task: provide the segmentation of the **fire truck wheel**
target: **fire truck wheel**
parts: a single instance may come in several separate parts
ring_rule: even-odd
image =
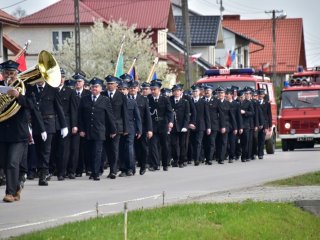
[[[265,144],[266,146],[266,150],[267,154],[273,154],[275,153],[276,141],[276,136],[275,132],[273,132],[272,137],[268,140],[267,140]]]
[[[288,141],[284,139],[281,140],[282,146],[282,151],[288,151]]]

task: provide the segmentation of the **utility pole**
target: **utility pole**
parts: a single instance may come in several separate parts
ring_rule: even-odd
[[[185,74],[186,84],[186,88],[189,89],[193,83],[191,73],[191,67],[189,59],[191,42],[190,30],[189,19],[188,0],[183,0],[181,1],[182,7],[182,15],[184,27],[185,37],[185,45],[184,64]]]
[[[278,18],[277,16],[276,18],[276,13],[283,13],[283,10],[272,10],[270,11],[265,11],[265,13],[272,13],[272,80],[275,81],[276,81],[277,71],[277,67],[276,50],[276,21]],[[284,15],[281,15],[280,18],[283,18]]]
[[[74,9],[75,27],[75,57],[76,67],[75,71],[78,72],[81,70],[81,66],[80,51],[80,23],[79,6],[79,0],[74,0]]]

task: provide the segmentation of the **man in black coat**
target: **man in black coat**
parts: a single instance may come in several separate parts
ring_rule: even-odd
[[[19,167],[24,154],[27,149],[28,139],[30,134],[29,131],[29,116],[28,110],[35,111],[32,101],[24,96],[16,89],[12,88],[13,89],[6,90],[6,94],[15,98],[15,101],[20,105],[20,109],[12,116],[7,119],[2,119],[0,123],[0,167],[4,167],[6,176],[6,194],[2,201],[8,202],[12,202],[20,200],[21,187],[19,183]],[[11,60],[1,63],[3,81],[0,81],[0,85],[4,86],[8,86],[17,79],[17,71],[19,64]],[[45,140],[46,132],[41,132]],[[42,131],[43,131],[43,124],[42,126]],[[1,92],[0,96],[2,96]]]
[[[51,154],[51,159],[56,165],[57,177],[59,181],[63,181],[67,173],[67,166],[69,161],[70,153],[70,145],[71,133],[74,132],[78,125],[77,120],[78,109],[77,104],[76,94],[71,88],[64,86],[65,80],[65,71],[61,67],[61,81],[58,89],[66,122],[68,129],[68,134],[66,137],[62,138],[59,130],[54,136]],[[73,174],[73,177],[70,173],[70,178],[75,178]],[[59,123],[57,120],[57,126]]]
[[[163,170],[166,171],[168,170],[168,155],[169,151],[168,140],[168,132],[170,132],[173,126],[173,119],[172,108],[169,101],[168,97],[161,96],[160,89],[162,85],[161,81],[157,80],[153,80],[150,85],[151,89],[151,95],[148,96],[149,103],[153,129],[153,135],[150,141],[150,147],[149,151],[150,155],[150,165],[149,170],[152,171],[157,170],[160,166],[160,151],[161,149],[161,154]]]
[[[137,81],[133,81],[129,86],[129,97],[134,99],[137,103],[139,110],[141,118],[142,124],[142,134],[140,138],[138,139],[136,138],[134,143],[135,151],[135,155],[138,162],[140,166],[140,175],[143,175],[146,171],[146,165],[148,160],[149,148],[149,141],[153,134],[152,121],[149,109],[149,103],[147,97],[141,96],[143,95],[138,94],[139,86],[139,85]]]
[[[110,133],[107,132],[105,149],[106,151],[107,158],[109,162],[110,166],[110,172],[107,178],[115,179],[118,171],[119,149],[120,135],[128,135],[128,116],[127,101],[127,97],[116,89],[119,81],[122,81],[115,76],[108,75],[105,79],[107,83],[107,90],[101,94],[103,94],[108,97],[111,103],[115,121],[116,121],[116,127],[118,132],[116,136],[112,138],[110,137]]]
[[[48,186],[49,164],[53,135],[59,130],[63,139],[65,137],[68,135],[68,130],[64,114],[61,100],[58,89],[54,88],[49,85],[44,81],[41,81],[27,89],[27,95],[32,98],[36,102],[36,106],[41,113],[47,134],[47,138],[44,143],[41,136],[41,131],[38,124],[33,119],[32,124],[33,136],[36,146],[37,157],[39,162],[38,164],[39,174],[39,186]]]
[[[78,119],[77,122],[77,127],[73,128],[72,127],[71,142],[70,157],[68,167],[68,177],[72,179],[76,176],[77,177],[81,177],[84,170],[85,169],[86,174],[89,175],[91,174],[91,168],[90,163],[87,152],[85,151],[86,147],[86,140],[84,137],[80,137],[78,129]],[[74,79],[75,83],[73,91],[75,92],[76,98],[76,106],[78,111],[80,103],[82,97],[86,96],[91,94],[90,90],[84,89],[84,85],[87,80],[85,78],[85,73],[81,72],[77,72],[71,77]]]
[[[206,159],[206,164],[211,165],[212,165],[212,162],[214,154],[216,150],[216,138],[218,133],[224,124],[224,114],[219,103],[219,100],[213,97],[212,94],[213,90],[211,85],[205,85],[204,87],[205,93],[204,91],[204,96],[203,98],[208,106],[208,109],[210,117],[210,124],[211,132],[208,136],[207,133],[204,137],[204,142],[203,140],[204,145],[203,147],[204,151],[204,155]]]
[[[249,97],[247,92],[247,97],[245,97],[245,90],[241,90],[243,91],[239,91],[238,96],[239,96],[240,112],[242,117],[243,127],[243,132],[240,137],[242,151],[241,156],[241,161],[243,162],[250,161],[249,157],[249,144],[253,144],[250,142],[250,138],[249,136],[251,131],[254,114],[254,108],[252,102],[248,99]]]
[[[184,85],[178,84],[172,87],[173,96],[170,97],[170,101],[173,111],[174,121],[172,130],[170,134],[171,138],[171,149],[173,160],[172,166],[177,167],[184,168],[184,163],[186,159],[187,153],[187,143],[186,143],[188,131],[188,127],[190,120],[190,106],[189,101],[182,96],[183,94],[182,90]]]
[[[101,95],[103,80],[97,78],[93,78],[90,83],[91,94],[83,97],[80,102],[79,109],[79,131],[81,137],[86,137],[87,141],[87,149],[89,153],[89,158],[91,162],[91,168],[92,172],[90,177],[96,181],[100,180],[99,176],[100,172],[100,168],[102,151],[104,141],[106,138],[106,134],[109,134],[109,138],[114,138],[117,131],[114,116],[111,105],[110,101],[106,96]]]
[[[202,142],[204,133],[208,135],[212,134],[211,133],[210,114],[209,116],[208,106],[205,101],[200,96],[200,87],[197,85],[193,85],[192,88],[192,99],[195,106],[196,112],[196,119],[195,124],[188,125],[191,130],[190,133],[190,141],[189,143],[191,147],[189,153],[191,157],[194,162],[195,166],[198,166],[200,163],[200,157],[202,145]]]
[[[272,117],[271,106],[270,102],[266,101],[265,100],[266,93],[264,89],[261,89],[258,91],[259,95],[259,102],[262,112],[262,127],[259,128],[258,137],[258,157],[259,159],[263,159],[264,151],[265,138],[266,134],[267,131],[271,131],[272,125]]]

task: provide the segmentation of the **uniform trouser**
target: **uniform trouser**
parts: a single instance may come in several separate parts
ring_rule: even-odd
[[[264,128],[263,129],[259,129],[258,134],[258,156],[261,157],[264,155],[264,150],[265,138],[266,134]]]
[[[216,148],[216,143],[217,131],[215,130],[216,131],[211,131],[211,134],[209,135],[205,134],[204,137],[203,144],[204,142],[203,150],[204,148],[204,153],[206,160],[206,162],[212,161],[213,160],[213,156]]]
[[[202,145],[202,141],[204,133],[204,131],[191,131],[190,134],[191,153],[192,158],[195,162],[199,162],[200,161],[200,157]]]
[[[253,137],[254,129],[249,129],[248,145],[248,152],[247,159],[250,159],[252,155],[253,149]]]
[[[144,170],[146,167],[147,162],[149,153],[149,142],[145,132],[143,133],[139,139],[135,139],[134,141],[135,155],[138,162],[140,166],[140,169]]]
[[[120,141],[120,145],[119,162],[121,163],[120,166],[120,170],[126,172],[130,170],[131,170],[134,174],[136,170],[135,167],[134,148],[134,142],[135,134],[129,133],[127,135],[123,136],[121,136]]]
[[[99,177],[99,173],[100,167],[102,150],[103,144],[103,140],[87,140],[88,149],[90,162],[91,162],[91,168],[92,172],[91,176],[94,177]]]
[[[110,166],[110,173],[115,174],[117,174],[118,170],[119,153],[119,149],[120,135],[118,134],[113,138],[112,138],[108,136],[106,138],[106,145],[105,143],[106,148],[106,152],[107,156]]]
[[[57,175],[60,176],[65,176],[66,174],[67,166],[69,161],[70,151],[70,134],[69,134],[64,138],[63,139],[60,133],[60,132],[61,131],[57,132],[54,139],[54,143],[52,147],[51,156],[50,160],[53,159],[56,165]]]
[[[34,144],[29,144],[28,147],[28,154],[27,158],[28,166],[28,174],[32,173],[36,173],[38,162],[37,158],[36,145]]]
[[[159,133],[154,133],[153,136],[150,140],[150,147],[149,151],[150,159],[150,163],[151,167],[156,168],[159,166],[160,166],[160,148],[161,150],[162,167],[167,167],[168,165],[168,143],[167,138],[168,140],[168,134],[165,132],[161,132]]]
[[[53,136],[53,134],[48,132],[46,141],[43,141],[41,135],[39,134],[33,136],[36,147],[36,148],[38,163],[39,177],[43,179],[48,175],[49,171],[49,163],[50,157],[51,147]]]
[[[27,141],[24,141],[20,142],[16,142],[12,143],[2,142],[0,143],[1,161],[3,163],[6,176],[6,194],[15,195],[17,191],[20,188],[19,183],[19,167],[24,154],[25,150],[27,147]]]
[[[235,137],[235,156],[237,159],[241,156],[242,152],[241,145],[241,134],[237,134]]]
[[[217,151],[217,158],[218,162],[223,162],[225,159],[227,147],[228,139],[228,133],[226,132],[224,133],[218,132],[217,136],[218,140]]]
[[[255,132],[253,128],[252,137],[252,152],[250,157],[253,158],[254,158],[254,156],[258,155],[258,130],[256,131]]]
[[[248,129],[243,129],[243,133],[240,135],[241,141],[241,160],[247,160],[249,158],[248,151],[249,145],[248,147],[249,143],[249,138],[250,130]]]
[[[230,130],[228,133],[228,144],[227,153],[228,151],[229,160],[231,160],[235,159],[236,143],[237,135],[236,135],[232,132],[235,130]]]
[[[70,137],[70,154],[67,168],[67,172],[73,174],[75,174],[78,166],[80,154],[79,155],[80,137],[79,133],[75,134],[72,134]],[[83,163],[82,165],[82,169],[81,174],[83,170]],[[84,139],[83,137],[82,139]]]
[[[27,174],[28,170],[28,144],[26,144],[20,164],[19,171],[19,176],[24,176],[22,175]]]
[[[87,173],[91,171],[91,167],[90,163],[89,154],[87,147],[87,142],[86,138],[82,137],[80,137],[77,133],[72,140],[72,144],[71,142],[72,148],[71,146],[72,151],[75,155],[72,154],[72,161],[76,169],[76,174],[82,174],[85,169],[86,174]],[[76,163],[77,161],[77,165]]]
[[[186,143],[187,137],[187,132],[171,132],[171,147],[172,155],[174,163],[183,164],[185,161],[187,153],[187,147]]]

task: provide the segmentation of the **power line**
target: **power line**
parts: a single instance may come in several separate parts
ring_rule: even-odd
[[[1,8],[1,10],[9,8],[17,5],[23,2],[28,1],[26,0],[22,0],[18,2],[5,7]]]

